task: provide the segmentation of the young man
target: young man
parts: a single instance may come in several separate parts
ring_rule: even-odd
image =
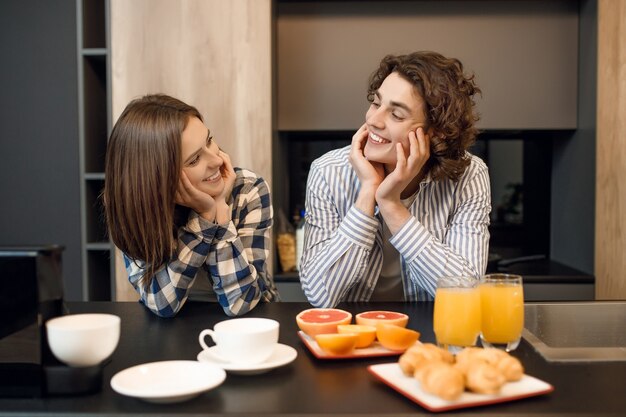
[[[472,77],[465,74],[461,62],[433,52],[417,52],[407,55],[385,57],[371,77],[367,95],[370,106],[365,116],[365,124],[354,134],[351,146],[326,153],[312,164],[307,184],[305,238],[300,276],[302,287],[310,303],[319,307],[331,307],[342,301],[402,301],[433,300],[438,277],[454,275],[481,276],[486,270],[489,236],[490,188],[487,167],[481,160],[466,152],[477,136],[474,95],[480,92]]]

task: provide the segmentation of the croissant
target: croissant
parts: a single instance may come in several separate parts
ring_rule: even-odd
[[[466,374],[470,365],[476,362],[476,358],[478,353],[484,349],[473,347],[466,347],[460,352],[456,356],[456,362],[455,366],[463,373]],[[480,362],[484,362],[481,359]]]
[[[456,356],[457,367],[464,373],[467,373],[469,365],[473,363],[486,363],[494,366],[503,373],[507,381],[517,381],[523,377],[524,369],[520,361],[506,352],[495,348],[486,348],[484,349],[472,347],[465,349]]]
[[[436,395],[446,400],[451,401],[456,399],[463,393],[465,384],[462,373],[449,363],[441,362],[432,362],[423,366],[415,372],[415,377],[421,384],[422,389],[426,392]]]
[[[493,365],[483,362],[478,361],[470,364],[465,376],[465,383],[468,389],[474,392],[486,394],[490,394],[497,393],[506,381],[506,379],[502,372]]]
[[[442,361],[450,364],[454,362],[454,356],[446,350],[440,348],[433,344],[428,343],[426,344],[417,344],[408,349],[399,359],[399,365],[405,375],[413,375],[416,370],[429,363]]]
[[[517,381],[521,379],[524,373],[524,369],[520,361],[516,358],[512,356],[507,355],[498,362],[496,366],[500,372],[502,372],[505,377],[507,381]]]

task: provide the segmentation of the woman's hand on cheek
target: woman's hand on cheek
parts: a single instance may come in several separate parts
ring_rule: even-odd
[[[236,174],[229,155],[224,152],[220,149],[219,155],[224,162],[220,169],[223,181],[224,181],[224,188],[220,194],[216,199],[219,200],[227,201],[231,195],[233,190],[236,177]]]
[[[175,199],[176,204],[190,208],[196,212],[202,217],[209,221],[214,221],[216,214],[216,204],[215,199],[208,194],[197,189],[190,181],[184,170],[182,169]]]
[[[385,177],[383,165],[375,162],[374,163],[367,160],[364,155],[364,149],[369,133],[367,129],[367,125],[363,124],[355,134],[352,139],[349,157],[349,161],[356,173],[361,183],[362,188],[371,188],[374,192]]]

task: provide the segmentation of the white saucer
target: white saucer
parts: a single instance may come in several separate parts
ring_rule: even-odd
[[[233,374],[250,375],[259,374],[267,372],[278,367],[283,366],[295,360],[297,356],[297,351],[290,346],[282,344],[277,344],[275,349],[271,356],[265,361],[258,364],[237,364],[225,361],[215,355],[215,346],[200,352],[197,357],[198,361],[211,364],[219,367]]]
[[[208,363],[202,363],[195,361],[166,361],[143,364],[128,368],[119,372],[113,376],[110,383],[113,390],[120,394],[141,399],[149,402],[160,403],[171,403],[185,401],[220,385],[226,379],[226,373],[222,368]]]

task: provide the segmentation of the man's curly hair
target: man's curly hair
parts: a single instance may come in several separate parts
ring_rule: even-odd
[[[479,118],[475,111],[474,95],[481,92],[474,81],[474,75],[465,75],[461,61],[454,58],[447,58],[436,52],[422,51],[404,55],[387,55],[381,62],[379,67],[370,77],[367,98],[371,103],[377,91],[387,76],[395,72],[414,85],[416,91],[425,102],[426,125],[425,129],[430,132],[430,146],[431,156],[429,161],[431,177],[436,180],[447,178],[457,181],[470,163],[470,159],[465,151],[475,142],[478,130],[474,125]]]

